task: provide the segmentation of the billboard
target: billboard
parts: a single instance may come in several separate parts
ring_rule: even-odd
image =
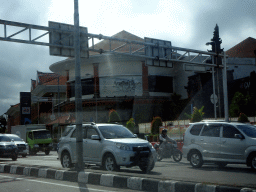
[[[31,92],[20,92],[20,124],[23,125],[27,124],[31,124]]]
[[[149,38],[145,37],[144,40],[144,42],[149,43],[153,43],[156,45],[147,45],[145,49],[145,55],[150,57],[154,57],[156,59],[146,59],[146,65],[151,66],[163,67],[167,67],[172,68],[173,66],[172,62],[167,60],[160,60],[163,59],[171,59],[172,55],[171,42],[162,40]],[[162,46],[160,45],[171,47],[169,48],[159,47]]]
[[[51,31],[49,35],[49,40],[50,44],[52,44],[70,46],[74,47],[74,32],[66,32],[69,31],[73,31],[74,29],[74,25],[70,25],[56,22],[49,21],[49,24],[48,24],[50,28],[54,28],[64,30],[63,32],[55,31]],[[80,53],[80,57],[87,58],[88,58],[89,54],[88,50],[82,50],[84,49],[88,49],[88,45],[87,28],[85,27],[80,27],[80,46],[81,48]],[[50,55],[60,56],[69,57],[73,57],[75,56],[75,52],[74,48],[65,48],[50,46]]]

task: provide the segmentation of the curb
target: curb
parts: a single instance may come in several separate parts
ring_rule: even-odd
[[[77,182],[88,184],[99,185],[103,186],[120,188],[124,188],[143,191],[162,192],[167,192],[171,191],[180,192],[256,192],[256,189],[244,188],[233,187],[213,185],[209,185],[198,183],[192,183],[176,181],[168,180],[162,180],[143,178],[138,177],[120,176],[112,174],[104,174],[88,172],[82,172],[70,171],[58,170],[47,168],[40,168],[19,166],[17,165],[0,164],[0,173],[6,173],[37,177],[53,179],[66,181]]]

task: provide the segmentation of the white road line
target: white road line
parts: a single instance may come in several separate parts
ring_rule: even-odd
[[[110,192],[115,192],[117,191],[102,190],[98,189],[88,188],[73,186],[62,184],[53,183],[49,182],[40,181],[32,179],[19,178],[15,177],[5,176],[0,175],[0,177],[11,178],[17,179],[20,180],[24,180],[36,182],[40,183],[49,184],[53,185],[66,187],[80,189],[86,189],[94,191]]]

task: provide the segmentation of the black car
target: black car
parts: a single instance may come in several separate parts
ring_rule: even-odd
[[[3,134],[0,134],[0,157],[3,158],[12,158],[13,161],[16,161],[18,156],[18,148],[16,144],[7,136]]]

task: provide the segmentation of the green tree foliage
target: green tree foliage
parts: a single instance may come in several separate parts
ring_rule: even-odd
[[[154,117],[151,123],[151,132],[154,136],[154,134],[159,134],[159,127],[163,125],[161,117],[157,116],[158,117]]]
[[[118,114],[116,110],[112,109],[109,111],[109,121],[107,122],[111,123],[116,122],[120,122],[121,120],[120,121],[120,116]]]
[[[195,106],[194,108],[191,120],[193,122],[198,122],[202,120],[203,120],[204,111],[203,113],[204,106],[203,106],[199,109],[198,110]]]
[[[249,122],[249,121],[248,117],[243,113],[240,113],[238,120],[240,122]]]
[[[133,118],[130,118],[128,122],[127,120],[126,126],[130,131],[134,132],[135,123]]]
[[[250,98],[245,97],[242,93],[238,92],[236,92],[233,98],[232,99],[232,100],[229,111],[231,117],[238,117],[242,111],[243,114],[244,113],[246,108],[247,102],[247,100]]]
[[[193,109],[193,113],[190,115],[185,113],[185,114],[191,121],[192,122],[198,122],[202,120],[203,120],[204,111],[203,113],[204,106],[203,106],[199,109],[198,110],[195,106]]]

